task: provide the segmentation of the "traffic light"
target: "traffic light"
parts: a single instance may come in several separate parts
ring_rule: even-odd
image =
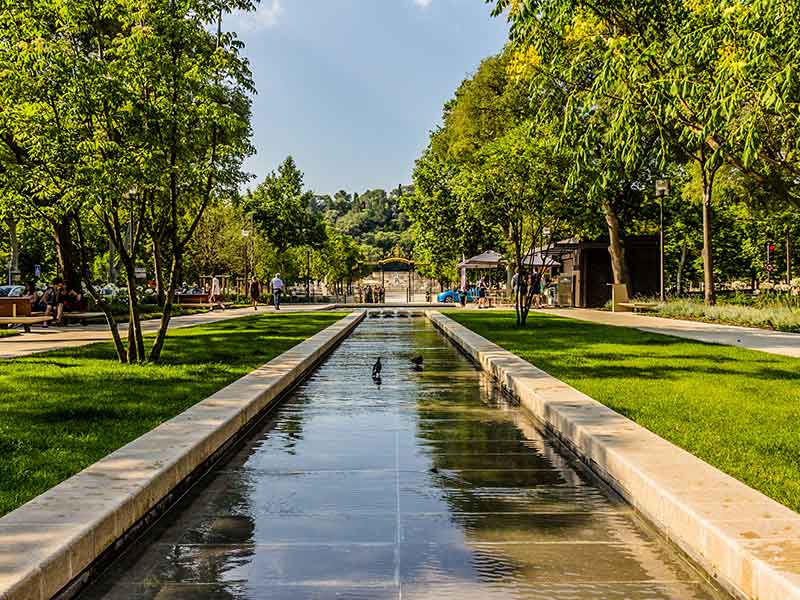
[[[775,250],[775,246],[773,242],[767,242],[766,247],[766,269],[768,273],[772,273],[774,270],[774,266],[772,260],[773,254]]]

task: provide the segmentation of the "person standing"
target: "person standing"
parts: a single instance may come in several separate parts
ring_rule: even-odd
[[[542,289],[541,284],[541,275],[538,270],[535,270],[532,276],[532,287],[533,301],[535,304],[536,308],[541,308],[542,302],[542,298],[541,293]]]
[[[256,277],[253,276],[250,283],[249,288],[251,303],[255,311],[257,311],[257,306],[259,301],[260,293],[260,285]]]
[[[214,305],[219,305],[222,310],[226,309],[222,301],[221,296],[220,282],[216,275],[213,275],[212,277],[210,289],[209,294],[209,304],[211,304],[213,309]]]
[[[273,299],[274,305],[276,310],[280,310],[280,304],[282,292],[284,287],[284,283],[280,277],[280,273],[276,273],[274,277],[271,281],[271,285],[273,294]]]

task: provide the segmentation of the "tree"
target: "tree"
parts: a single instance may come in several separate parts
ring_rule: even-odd
[[[5,75],[0,83],[0,131],[4,145],[0,155],[0,177],[13,186],[17,210],[28,218],[46,220],[52,224],[62,271],[75,283],[80,278],[106,315],[121,362],[159,361],[170,318],[174,291],[182,269],[183,254],[207,206],[223,192],[242,182],[241,161],[249,151],[249,93],[253,92],[246,61],[239,56],[240,42],[221,29],[222,14],[235,9],[252,9],[250,0],[154,0],[144,5],[132,0],[113,0],[101,6],[88,0],[71,0],[61,3],[6,3],[1,12],[0,70]],[[129,302],[129,332],[127,350],[120,340],[110,307],[97,293],[89,268],[97,241],[87,231],[99,225],[115,247],[125,272]],[[155,343],[146,356],[139,318],[135,270],[148,235],[152,243],[163,314]]]
[[[727,75],[751,63],[759,65],[774,77],[781,72],[765,65],[769,61],[749,55],[743,60],[741,39],[732,44],[740,24],[736,24],[737,15],[768,12],[788,29],[796,27],[784,19],[797,11],[796,7],[779,14],[766,8],[767,3],[750,3],[738,0],[728,3],[674,0],[628,3],[611,0],[592,2],[561,0],[539,0],[523,3],[506,0],[497,0],[496,12],[509,8],[512,22],[512,36],[517,43],[533,48],[541,62],[579,71],[581,63],[568,64],[562,60],[572,38],[584,39],[597,48],[600,64],[588,86],[588,101],[599,104],[613,103],[615,114],[610,124],[624,156],[635,155],[645,131],[637,125],[645,118],[656,125],[659,134],[662,167],[674,156],[673,148],[698,163],[701,172],[702,190],[705,294],[707,303],[714,303],[712,205],[715,176],[724,160],[746,169],[761,160],[771,165],[766,138],[740,127],[740,119],[758,105],[760,96],[728,84]],[[761,43],[756,54],[770,53],[769,43]],[[762,41],[771,38],[771,32],[766,28],[760,31]],[[792,89],[795,81],[784,72],[783,80],[792,82],[786,87]],[[764,180],[776,181],[762,173]]]
[[[297,167],[292,157],[288,156],[276,171],[271,172],[257,188],[242,199],[242,206],[267,240],[276,248],[281,263],[287,250],[298,246],[319,247],[324,241],[325,231],[323,222],[318,213],[311,212],[315,195],[310,191],[303,191],[303,175]]]
[[[529,136],[531,124],[524,124],[500,138],[486,145],[477,152],[475,159],[455,177],[454,188],[459,198],[469,203],[471,212],[486,226],[497,226],[503,233],[519,277],[525,277],[526,272],[539,270],[540,274],[553,263],[548,251],[556,240],[568,230],[570,202],[565,193],[565,162],[556,151],[556,139],[542,127]],[[534,295],[533,286],[528,286],[526,294],[516,294],[515,306],[517,326],[525,326]],[[534,265],[532,259],[537,254],[545,259],[540,266]]]

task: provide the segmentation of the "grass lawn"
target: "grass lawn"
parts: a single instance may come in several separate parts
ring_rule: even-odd
[[[19,330],[15,329],[0,329],[0,338],[4,337],[8,337],[15,336],[19,334]]]
[[[800,512],[800,360],[732,347],[707,344],[620,327],[607,326],[551,316],[532,314],[526,329],[515,329],[513,312],[448,312],[450,317],[645,427],[794,510]]]
[[[285,351],[341,318],[343,312],[252,316],[171,331],[164,350],[164,364],[139,366],[120,365],[116,362],[112,343],[105,343],[0,361],[0,515],[15,508]]]

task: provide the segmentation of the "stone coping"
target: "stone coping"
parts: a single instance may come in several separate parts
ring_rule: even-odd
[[[490,373],[552,432],[577,454],[591,469],[616,490],[662,532],[701,565],[734,595],[755,600],[800,600],[800,515],[692,455],[436,311],[427,311],[426,316],[480,366]]]
[[[319,361],[365,317],[363,312],[354,312],[202,401],[6,515],[0,519],[0,600],[45,600],[55,595],[77,577],[174,489]]]

